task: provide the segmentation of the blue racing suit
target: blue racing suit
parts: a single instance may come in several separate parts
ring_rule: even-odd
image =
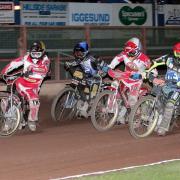
[[[169,55],[162,59],[161,59],[167,67],[167,70],[165,76],[165,85],[163,85],[162,90],[163,95],[167,101],[163,109],[163,117],[160,123],[159,124],[158,131],[159,135],[165,135],[165,134],[169,129],[172,117],[174,112],[175,106],[177,104],[179,100],[179,96],[180,78],[180,64],[174,57],[174,56]]]

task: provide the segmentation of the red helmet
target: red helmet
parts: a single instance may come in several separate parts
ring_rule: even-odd
[[[175,58],[179,59],[180,57],[180,42],[178,43],[176,43],[173,47],[173,53],[175,57]]]
[[[134,57],[138,55],[142,49],[142,45],[139,39],[135,37],[130,39],[125,43],[124,51],[128,54],[127,55],[130,57]]]

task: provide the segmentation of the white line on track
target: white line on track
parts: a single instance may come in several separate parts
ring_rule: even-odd
[[[85,176],[95,175],[99,175],[111,172],[113,172],[127,170],[136,168],[143,167],[151,166],[161,164],[175,161],[179,161],[180,159],[171,159],[169,160],[165,160],[153,163],[143,165],[135,166],[126,167],[122,168],[109,170],[105,171],[101,171],[89,173],[77,175],[63,177],[59,178],[51,179],[49,180],[63,180],[68,179],[77,178]]]

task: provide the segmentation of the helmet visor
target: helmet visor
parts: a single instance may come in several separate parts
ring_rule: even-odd
[[[78,58],[83,58],[84,57],[84,53],[80,50],[75,50],[74,52],[74,56]]]
[[[137,50],[134,49],[130,47],[125,47],[125,51],[129,57],[133,57],[137,55]]]
[[[41,57],[43,53],[41,52],[39,52],[31,51],[30,55],[32,56],[30,57],[37,59],[41,58]]]
[[[131,51],[127,53],[129,57],[134,57],[138,54],[137,53],[134,49],[133,51]]]
[[[180,58],[180,52],[174,51],[174,56],[178,58]]]

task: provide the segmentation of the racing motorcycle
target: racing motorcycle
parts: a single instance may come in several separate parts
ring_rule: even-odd
[[[78,68],[70,67],[68,70],[72,77],[71,82],[72,83],[66,84],[65,88],[60,91],[54,99],[51,108],[51,115],[53,120],[57,122],[58,121],[63,121],[70,120],[76,117],[83,117],[87,118],[90,116],[91,106],[93,103],[94,99],[98,93],[99,94],[102,90],[104,85],[102,78],[99,74],[96,78],[87,78],[81,68],[79,66]]]
[[[91,120],[94,127],[99,131],[106,131],[113,127],[116,122],[119,115],[119,112],[124,111],[123,113],[123,117],[127,117],[130,111],[130,106],[128,100],[129,92],[129,88],[127,87],[131,84],[136,82],[138,80],[134,80],[130,78],[131,74],[132,73],[127,71],[125,72],[119,70],[115,70],[109,69],[108,71],[108,75],[113,78],[112,84],[111,82],[109,86],[106,86],[104,91],[97,95],[97,96],[92,107],[91,116]],[[149,88],[146,86],[142,86],[140,90],[139,97],[146,95],[149,91]],[[127,111],[122,110],[127,108]]]
[[[27,121],[29,110],[29,105],[25,98],[19,95],[17,91],[15,86],[15,82],[17,79],[18,78],[23,75],[22,71],[18,71],[10,75],[1,75],[1,77],[6,83],[7,87],[5,91],[0,91],[0,136],[3,137],[7,137],[12,135],[17,132],[16,131],[21,129],[25,127],[27,125]]]
[[[171,85],[171,91],[172,89],[175,93],[176,92],[171,99],[166,95],[165,90],[168,86],[168,82],[165,86],[154,84],[150,94],[147,96],[142,97],[136,104],[132,110],[130,115],[129,122],[129,131],[132,136],[136,138],[142,138],[146,137],[150,135],[155,131],[156,133],[158,130],[159,126],[163,120],[163,116],[168,116],[171,120],[169,130],[172,130],[175,125],[176,125],[176,121],[179,115],[180,115],[179,96],[180,91],[178,87],[174,83],[174,86]],[[169,107],[164,108],[169,101],[173,105]]]

